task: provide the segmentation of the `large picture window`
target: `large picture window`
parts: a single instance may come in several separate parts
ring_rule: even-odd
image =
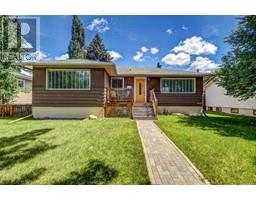
[[[124,82],[124,79],[120,77],[112,77],[111,80],[111,87],[114,88],[123,88],[124,84],[123,86]]]
[[[90,88],[90,71],[88,70],[48,70],[47,78],[48,81],[47,85],[48,89],[58,89],[62,90],[69,89],[73,89],[77,90],[81,89],[81,90]]]
[[[195,91],[195,79],[193,78],[172,78],[162,78],[161,81],[161,92],[164,93],[194,93]]]

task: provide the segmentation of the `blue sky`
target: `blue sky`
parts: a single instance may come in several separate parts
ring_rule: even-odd
[[[156,66],[156,62],[161,62],[164,67],[180,69],[187,69],[194,70],[198,68],[202,71],[210,71],[218,66],[221,61],[221,56],[226,53],[229,48],[224,42],[224,37],[228,36],[236,27],[237,21],[235,16],[80,16],[86,31],[86,45],[88,45],[97,31],[99,32],[108,50],[116,56],[115,62],[117,66]],[[71,28],[72,16],[40,16],[40,50],[44,55],[43,59],[54,59],[67,53],[68,46],[71,36]]]

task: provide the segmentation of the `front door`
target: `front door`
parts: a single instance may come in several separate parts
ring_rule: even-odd
[[[136,102],[145,102],[145,79],[136,79]]]

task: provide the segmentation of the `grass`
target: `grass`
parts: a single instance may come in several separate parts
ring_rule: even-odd
[[[149,184],[149,181],[142,147],[135,123],[129,119],[117,119],[91,120],[43,120],[27,119],[11,124],[7,123],[14,119],[0,119],[0,184]]]
[[[160,115],[156,123],[166,134],[190,159],[199,169],[212,184],[256,184],[256,118],[252,117],[228,115],[211,112],[207,114],[211,117],[210,118],[191,116],[169,115]]]

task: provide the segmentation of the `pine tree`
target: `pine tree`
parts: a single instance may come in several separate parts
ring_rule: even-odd
[[[227,93],[241,100],[245,100],[251,97],[256,97],[256,16],[244,16],[239,18],[239,22],[236,29],[230,36],[226,38],[225,42],[231,45],[231,50],[222,59],[222,63],[221,68],[216,71],[218,78],[217,84],[223,87],[227,90]]]
[[[18,86],[18,82],[15,76],[15,72],[17,71],[17,67],[14,65],[14,61],[17,60],[16,54],[20,49],[19,45],[17,48],[13,49],[8,49],[8,38],[6,34],[8,33],[8,23],[10,23],[13,21],[7,16],[0,16],[0,103],[8,103],[15,97],[19,90]],[[19,21],[16,28],[20,29],[20,22]],[[17,30],[17,36],[19,35],[20,30]],[[18,40],[18,44],[20,40],[20,38],[19,37]]]
[[[108,52],[99,34],[97,32],[94,38],[90,44],[87,49],[87,59],[106,62],[111,62],[112,58],[110,54]]]
[[[157,63],[157,68],[162,68],[162,66],[160,62]]]
[[[85,46],[85,33],[83,25],[79,17],[77,16],[73,16],[72,25],[72,36],[68,49],[69,58],[72,59],[82,59],[86,57]]]

